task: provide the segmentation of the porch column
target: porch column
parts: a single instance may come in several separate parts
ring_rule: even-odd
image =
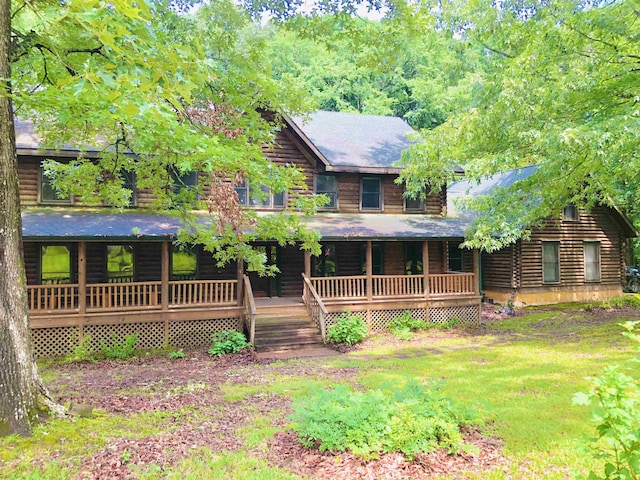
[[[430,287],[429,286],[429,260],[428,241],[422,241],[422,257],[423,279],[423,287],[424,297],[428,300]]]
[[[86,312],[87,284],[86,286],[86,242],[81,240],[78,244],[78,279],[77,277],[78,285],[78,310],[81,317],[78,327],[78,343],[82,342],[84,335],[83,327],[84,325],[84,316]]]
[[[373,293],[372,268],[372,241],[366,241],[366,279],[367,299],[372,301]]]
[[[473,249],[473,264],[474,282],[474,286],[475,294],[479,296],[481,291],[480,280],[481,282],[480,275],[480,257],[478,249]]]
[[[309,250],[305,250],[304,253],[304,275],[310,278],[311,276],[311,254]]]
[[[241,307],[243,303],[244,289],[244,262],[240,257],[237,261],[236,271],[237,283],[237,305]]]
[[[169,250],[170,242],[166,241],[162,242],[161,259],[161,306],[163,311],[167,311],[169,306],[169,281],[170,271]]]

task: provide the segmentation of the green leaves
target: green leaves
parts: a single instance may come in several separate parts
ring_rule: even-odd
[[[353,345],[363,340],[366,336],[368,332],[367,326],[362,317],[362,315],[356,314],[352,314],[346,309],[344,313],[335,319],[335,323],[329,326],[327,330],[327,341],[331,343],[345,343],[349,345]]]

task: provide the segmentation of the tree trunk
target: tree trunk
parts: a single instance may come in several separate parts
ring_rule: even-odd
[[[57,413],[65,412],[52,402],[40,379],[32,350],[28,313],[28,303],[22,244],[22,232],[15,137],[12,106],[10,96],[10,61],[10,0],[0,0],[0,433],[10,432],[25,435],[31,435],[31,418],[36,414],[40,403]]]

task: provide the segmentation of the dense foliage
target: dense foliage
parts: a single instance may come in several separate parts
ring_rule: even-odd
[[[574,404],[585,405],[596,404],[592,416],[592,421],[595,425],[598,433],[597,437],[591,440],[591,451],[594,456],[604,460],[604,471],[600,474],[591,471],[588,479],[640,479],[640,382],[630,368],[626,374],[620,366],[608,366],[600,376],[590,378],[592,388],[586,393],[579,393],[574,396]],[[625,335],[637,344],[640,343],[640,335],[632,332],[639,322],[627,322],[624,326],[626,330]]]
[[[235,353],[251,346],[243,333],[233,330],[229,330],[216,333],[212,335],[212,347],[207,351],[211,356],[218,357],[231,353]]]
[[[335,323],[331,325],[327,328],[327,341],[330,343],[344,343],[349,345],[353,345],[360,342],[366,337],[368,330],[365,322],[360,314],[353,314],[347,310],[344,313],[335,319]]]
[[[414,318],[410,311],[404,311],[400,316],[396,317],[389,322],[388,327],[391,333],[402,340],[410,340],[413,336],[413,332],[427,329],[428,327],[427,323],[421,319]]]
[[[298,433],[303,444],[309,447],[317,444],[322,451],[340,452],[349,451],[365,458],[371,458],[381,453],[400,452],[412,459],[416,454],[443,448],[454,454],[465,448],[460,426],[477,421],[476,415],[469,409],[462,409],[441,394],[437,384],[422,385],[416,382],[411,382],[402,387],[388,385],[363,392],[355,391],[345,386],[337,386],[329,390],[320,390],[308,397],[296,401],[293,405],[294,430]]]

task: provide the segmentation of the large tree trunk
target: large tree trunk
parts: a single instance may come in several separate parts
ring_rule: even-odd
[[[6,79],[10,79],[10,0],[0,0],[0,432],[7,431],[28,436],[31,432],[31,419],[35,415],[40,403],[57,413],[62,411],[52,403],[40,379],[32,350],[31,338],[29,326],[26,280],[22,251],[22,232],[15,137],[10,91],[10,85]]]

